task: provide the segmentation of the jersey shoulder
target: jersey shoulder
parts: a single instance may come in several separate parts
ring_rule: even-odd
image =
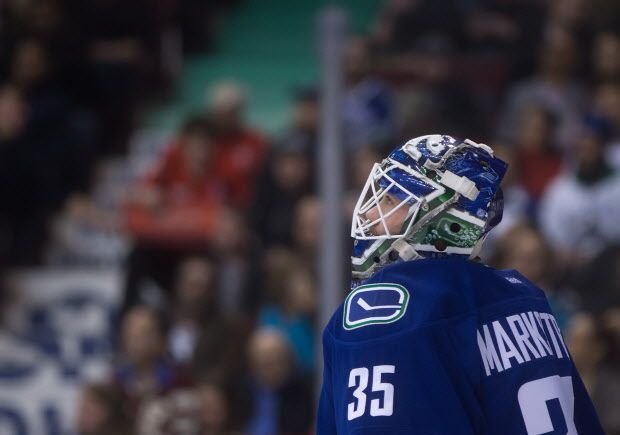
[[[330,335],[339,340],[356,342],[393,334],[430,325],[437,322],[476,311],[495,304],[526,298],[546,299],[543,292],[516,271],[500,271],[480,264],[457,258],[428,259],[399,263],[385,267],[351,292],[334,314],[326,329]]]

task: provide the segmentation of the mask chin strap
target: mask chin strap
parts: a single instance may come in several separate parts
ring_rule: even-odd
[[[404,238],[400,238],[394,242],[392,246],[395,251],[398,252],[399,257],[404,261],[408,261],[413,259],[422,258],[415,250]]]

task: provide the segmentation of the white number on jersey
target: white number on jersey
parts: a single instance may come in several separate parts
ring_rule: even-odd
[[[518,392],[518,399],[528,435],[539,435],[549,433],[555,430],[547,405],[548,400],[558,399],[561,407],[567,430],[566,435],[578,435],[574,421],[574,395],[572,382],[572,378],[568,376],[561,377],[557,375],[528,382],[522,385]]]
[[[393,384],[386,382],[382,382],[382,374],[395,374],[395,365],[381,365],[373,367],[372,380],[372,392],[383,392],[383,399],[371,399],[370,410],[370,415],[374,417],[379,416],[389,416],[393,415],[394,388]],[[350,388],[355,388],[353,395],[355,401],[348,404],[347,413],[347,417],[349,421],[360,417],[365,414],[366,408],[367,396],[365,392],[369,382],[369,369],[365,367],[354,368],[350,372],[348,386]]]

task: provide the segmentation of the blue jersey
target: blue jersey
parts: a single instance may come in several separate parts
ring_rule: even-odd
[[[321,435],[401,435],[467,435],[471,434],[498,435],[595,435],[604,434],[590,399],[576,370],[543,292],[516,271],[501,271],[460,258],[416,260],[387,266],[350,293],[328,324],[323,335],[324,359],[324,377],[318,413],[317,433]]]

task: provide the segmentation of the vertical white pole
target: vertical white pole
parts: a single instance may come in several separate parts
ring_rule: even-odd
[[[343,83],[342,60],[347,36],[348,18],[346,12],[340,8],[328,6],[320,12],[317,29],[320,55],[321,73],[319,151],[317,173],[319,192],[323,208],[323,228],[318,262],[319,270],[319,279],[320,309],[318,319],[319,331],[317,345],[318,365],[318,386],[320,387],[322,371],[321,332],[340,302],[345,283],[343,267],[345,263],[344,258],[343,242],[346,237],[342,214],[344,199],[343,193],[344,173],[342,141],[342,109]]]

